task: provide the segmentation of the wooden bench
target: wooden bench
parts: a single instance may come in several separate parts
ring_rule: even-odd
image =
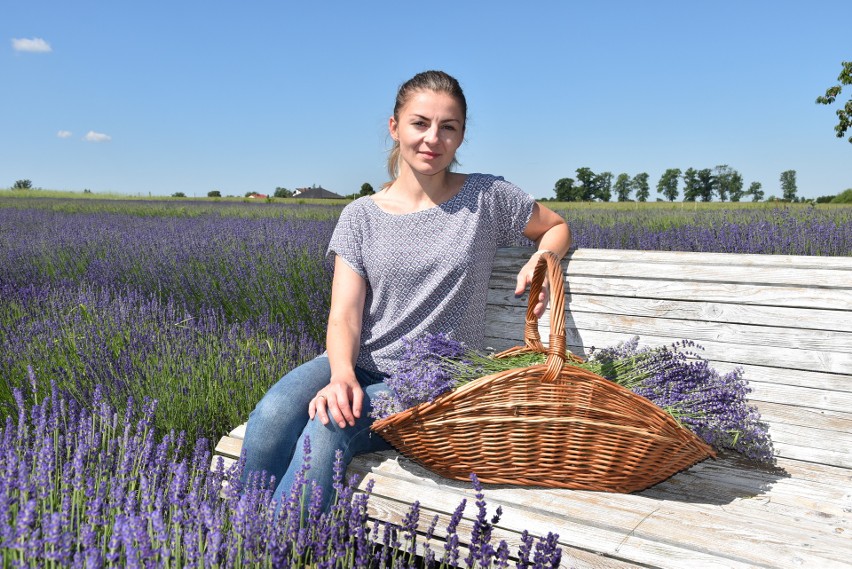
[[[578,355],[639,335],[642,345],[661,345],[688,338],[704,346],[705,356],[721,372],[741,365],[753,391],[750,397],[768,424],[778,457],[776,467],[762,467],[730,455],[701,463],[643,492],[627,494],[486,485],[485,493],[491,513],[500,504],[504,513],[493,537],[507,540],[514,551],[524,528],[533,534],[559,533],[564,567],[827,567],[852,566],[852,257],[837,258],[607,250],[580,250],[566,258],[566,322],[569,348]],[[355,460],[348,471],[376,480],[370,502],[371,516],[400,523],[412,500],[420,500],[425,520],[438,512],[444,524],[463,497],[468,497],[468,514],[475,512],[469,484],[439,478],[402,456],[392,452],[363,455]],[[530,250],[500,250],[492,277],[487,320],[488,345],[498,350],[521,343],[525,299],[513,298],[514,278]],[[229,457],[239,456],[242,426],[220,441],[216,452]],[[547,338],[547,315],[542,320],[542,338]]]

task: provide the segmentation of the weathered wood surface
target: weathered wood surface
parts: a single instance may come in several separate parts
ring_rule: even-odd
[[[581,355],[638,335],[645,345],[662,345],[689,338],[705,347],[703,354],[722,373],[740,366],[753,389],[750,397],[768,424],[780,460],[772,470],[730,456],[703,462],[645,491],[630,495],[486,485],[485,494],[491,511],[501,505],[505,514],[493,535],[515,547],[524,528],[534,534],[558,533],[566,554],[563,567],[852,567],[852,258],[840,258],[594,250],[582,250],[566,259],[566,322],[569,349]],[[444,524],[462,498],[468,498],[468,518],[460,531],[468,531],[475,512],[470,485],[437,477],[395,452],[357,456],[349,471],[375,480],[370,514],[378,519],[400,522],[414,499],[420,500],[425,520],[438,513]],[[530,251],[505,249],[499,253],[492,278],[486,324],[488,344],[498,350],[521,343],[525,302],[513,296],[515,273]],[[244,425],[222,438],[216,451],[228,461],[239,455]],[[547,342],[549,317],[540,320],[541,338]]]

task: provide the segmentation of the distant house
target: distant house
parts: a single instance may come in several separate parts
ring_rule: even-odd
[[[345,197],[325,189],[320,186],[314,186],[309,188],[298,188],[293,192],[293,197],[316,199],[345,199]]]
[[[248,198],[253,199],[264,199],[268,198],[268,195],[264,194],[257,193],[253,193],[248,196]]]

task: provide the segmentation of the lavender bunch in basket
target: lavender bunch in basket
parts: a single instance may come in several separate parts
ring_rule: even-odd
[[[464,345],[445,334],[440,334],[425,334],[412,339],[403,337],[404,350],[396,370],[385,382],[390,387],[390,391],[380,393],[372,402],[373,407],[371,415],[376,418],[383,418],[430,400],[457,387],[455,368],[466,365],[466,350]]]
[[[639,348],[638,337],[614,346],[593,352],[589,365],[593,371],[628,388],[669,412],[673,417],[716,449],[728,449],[738,452],[751,459],[763,462],[772,462],[774,453],[767,425],[761,421],[759,413],[746,399],[751,390],[748,386],[740,367],[721,375],[696,351],[703,349],[694,342],[684,341],[657,348]]]

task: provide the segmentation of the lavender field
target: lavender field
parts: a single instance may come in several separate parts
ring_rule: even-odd
[[[227,475],[206,473],[212,441],[244,421],[257,400],[284,372],[321,352],[330,294],[331,263],[323,256],[341,205],[174,200],[125,200],[0,197],[0,425],[0,536],[4,567],[149,565],[240,566],[272,566],[272,551],[282,553],[286,540],[252,534],[247,508],[262,508],[262,492],[253,494],[251,505],[235,495],[226,505],[216,504],[216,488]],[[578,247],[852,256],[852,206],[702,207],[663,204],[594,206],[550,204],[570,221]],[[499,564],[500,546],[483,545],[483,554]],[[358,503],[345,513],[358,532]],[[347,555],[375,555],[380,549],[350,551]],[[322,538],[297,538],[304,548]],[[553,559],[540,542],[540,560]]]
[[[157,429],[185,431],[192,440],[201,435],[212,440],[243,420],[257,399],[284,371],[321,351],[330,293],[331,263],[323,256],[341,205],[195,200],[140,200],[0,197],[0,375],[0,406],[12,407],[11,388],[27,384],[27,366],[32,366],[43,391],[53,381],[84,404],[98,385],[112,404],[121,405],[130,395],[138,402],[147,397],[158,399]],[[550,204],[570,221],[577,247],[735,252],[744,253],[814,255],[852,255],[852,206],[674,204]]]

